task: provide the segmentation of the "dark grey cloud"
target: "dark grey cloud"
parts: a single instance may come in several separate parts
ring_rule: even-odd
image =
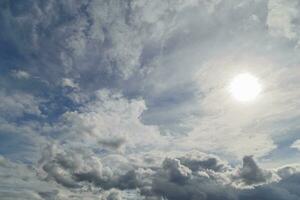
[[[298,190],[300,177],[299,172],[299,166],[287,166],[282,168],[269,170],[260,168],[251,156],[244,157],[242,166],[231,166],[219,158],[215,156],[197,152],[188,153],[184,156],[186,162],[189,158],[196,163],[196,157],[199,157],[198,163],[204,160],[215,159],[218,166],[223,166],[222,170],[215,168],[216,164],[195,169],[193,164],[192,169],[185,165],[179,160],[183,157],[173,158],[166,158],[161,165],[154,168],[139,167],[132,162],[132,170],[120,174],[116,171],[114,171],[112,166],[107,166],[94,154],[89,153],[84,150],[76,149],[66,151],[57,146],[51,148],[47,149],[43,157],[40,162],[40,168],[34,169],[21,164],[13,163],[4,158],[0,159],[0,175],[2,178],[0,184],[7,184],[11,188],[5,191],[1,190],[0,192],[3,197],[7,199],[13,198],[17,199],[22,197],[26,199],[78,199],[82,198],[107,200],[111,199],[115,200],[126,199],[157,199],[166,198],[170,200],[184,199],[185,200],[219,200],[223,199],[234,200],[262,199],[273,200],[291,200],[298,199],[300,195]],[[129,197],[130,191],[135,191],[134,196]],[[253,173],[253,177],[248,175]],[[242,181],[243,185],[239,183]]]
[[[262,169],[258,167],[256,163],[251,156],[245,156],[243,159],[243,165],[241,169],[238,172],[237,178],[242,180],[241,181],[246,185],[252,185],[257,184],[264,183],[268,181],[272,178],[272,173]]]
[[[294,190],[299,180],[298,170],[297,166],[288,166],[284,168],[269,170],[260,168],[251,156],[244,157],[242,165],[234,167],[227,164],[218,157],[198,152],[192,152],[187,154],[183,157],[175,158],[166,158],[160,166],[148,168],[142,167],[132,164],[132,170],[120,174],[108,166],[103,165],[100,159],[96,159],[95,155],[89,154],[81,150],[73,150],[68,152],[53,154],[51,158],[46,154],[44,155],[48,158],[43,158],[41,164],[42,169],[46,172],[47,181],[52,179],[59,184],[67,188],[82,189],[91,184],[96,188],[103,189],[108,191],[117,189],[123,191],[137,190],[144,198],[155,199],[166,198],[170,200],[184,199],[189,200],[216,200],[220,199],[237,200],[244,200],[254,198],[261,198],[279,200],[285,195],[287,200],[299,198],[298,192]],[[119,192],[111,193],[102,193],[107,198],[121,198]],[[206,163],[213,160],[213,164]],[[195,168],[195,162],[199,165]],[[223,166],[220,168],[215,166]],[[180,161],[184,158],[183,162]]]
[[[263,199],[295,199],[299,198],[299,194],[293,189],[297,186],[293,185],[298,178],[298,173],[293,174],[289,178],[281,177],[281,179],[277,179],[277,174],[271,174],[271,171],[259,168],[252,157],[247,156],[243,160],[243,166],[232,169],[228,166],[227,170],[220,172],[216,172],[212,169],[202,169],[195,171],[188,176],[184,173],[178,173],[180,169],[186,168],[185,171],[190,169],[174,159],[173,162],[177,163],[177,167],[162,168],[162,170],[157,173],[153,180],[152,190],[152,194],[172,200],[182,199],[201,200],[209,200],[226,199],[230,200]],[[243,186],[236,184],[239,182],[236,178],[236,171],[239,171],[239,176],[244,182]],[[170,176],[172,173],[177,175],[175,180],[174,176]],[[292,180],[290,184],[286,183]],[[252,186],[247,188],[244,186]],[[182,179],[178,179],[179,176]],[[259,186],[258,183],[262,183]]]
[[[193,152],[193,153],[186,155],[183,157],[179,158],[180,162],[184,165],[191,169],[192,171],[205,170],[207,169],[212,170],[217,172],[222,171],[226,171],[228,166],[228,164],[221,160],[217,157],[212,155],[208,155],[200,152]]]
[[[103,196],[99,199],[104,200],[121,200],[123,199],[119,191],[114,189],[113,189],[103,194]]]
[[[56,146],[51,146],[44,151],[46,151],[43,158],[40,161],[42,170],[46,172],[46,176],[45,178],[50,180],[53,179],[58,183],[66,187],[71,188],[78,188],[82,187],[81,182],[88,182],[93,183],[96,185],[100,184],[106,185],[110,185],[110,179],[113,179],[112,175],[109,170],[104,170],[101,162],[99,158],[94,155],[89,153],[82,150],[75,151],[65,151],[62,149],[60,149]]]
[[[100,145],[103,145],[110,148],[114,149],[118,149],[125,144],[126,140],[125,138],[110,138],[108,139],[101,139],[99,142]]]

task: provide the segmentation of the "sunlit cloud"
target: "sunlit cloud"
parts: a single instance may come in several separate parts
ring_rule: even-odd
[[[247,200],[251,199],[292,200],[299,199],[300,195],[295,188],[299,187],[300,124],[299,13],[300,3],[296,0],[250,0],[241,2],[237,0],[174,0],[132,1],[128,0],[54,1],[29,1],[6,1],[0,4],[1,27],[0,42],[0,175],[0,197],[6,199],[67,200],[71,199],[106,200],[162,200]]]

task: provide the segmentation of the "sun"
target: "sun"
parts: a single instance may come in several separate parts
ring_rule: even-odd
[[[229,86],[229,90],[233,97],[237,100],[241,102],[247,102],[255,100],[261,91],[261,85],[256,77],[248,73],[242,73],[233,78]]]

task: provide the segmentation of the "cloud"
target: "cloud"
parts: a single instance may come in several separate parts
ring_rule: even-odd
[[[24,164],[16,163],[10,161],[4,157],[0,156],[0,174],[1,180],[0,182],[1,186],[0,193],[2,199],[32,199],[43,200],[38,194],[38,192],[44,192],[42,191],[52,190],[50,185],[45,182],[41,181],[37,178],[33,169],[29,167]]]
[[[119,191],[114,189],[110,190],[104,193],[102,197],[101,196],[101,200],[122,200],[122,197]]]
[[[99,144],[104,146],[107,147],[114,149],[119,149],[126,143],[126,139],[124,138],[110,138],[108,139],[103,139],[99,141]]]
[[[278,169],[277,168],[277,173],[281,178],[285,179],[290,177],[294,175],[294,174],[298,174],[300,171],[299,165],[292,165],[290,166],[284,166]]]
[[[55,125],[52,130],[59,133],[58,137],[66,143],[79,145],[80,141],[84,141],[83,145],[92,146],[114,150],[120,150],[120,148],[134,148],[148,149],[152,146],[158,146],[166,143],[165,139],[160,134],[156,127],[144,125],[140,120],[141,113],[146,109],[144,101],[141,99],[136,99],[128,100],[119,93],[114,93],[107,90],[98,90],[90,98],[83,102],[83,105],[78,110],[65,112],[61,117],[60,122]]]
[[[264,170],[258,167],[252,156],[245,156],[243,159],[243,164],[242,168],[238,170],[236,175],[233,175],[233,179],[236,179],[234,184],[238,187],[244,187],[251,186],[251,187],[266,183],[278,181],[279,179],[278,175],[275,174],[270,171]]]
[[[293,187],[288,187],[286,183],[290,181],[290,180],[283,176],[280,181],[278,175],[273,172],[262,169],[260,169],[252,158],[253,157],[245,157],[243,160],[243,166],[240,168],[238,167],[234,169],[229,166],[228,165],[227,170],[220,172],[209,169],[202,169],[194,171],[187,176],[183,175],[187,173],[178,173],[179,171],[184,172],[178,169],[186,169],[183,171],[188,171],[188,167],[181,164],[177,159],[173,160],[177,167],[165,168],[165,167],[158,171],[156,176],[154,178],[152,188],[152,195],[160,197],[164,197],[171,200],[182,199],[197,199],[201,200],[230,199],[240,199],[242,200],[259,198],[272,199],[284,199],[284,195],[288,199],[295,199],[299,198],[298,194],[293,191]],[[234,176],[236,171],[240,171],[239,178],[243,180],[245,186],[252,186],[251,188],[237,187],[238,180]],[[174,177],[170,176],[170,169],[172,173],[174,173],[185,179],[174,179]],[[297,172],[289,177],[291,177],[298,177]],[[281,188],[284,184],[288,188]],[[266,191],[270,192],[267,195]],[[165,161],[168,162],[169,158]],[[258,183],[262,183],[259,186]]]
[[[241,199],[253,198],[262,195],[266,197],[264,193],[267,190],[271,190],[270,196],[275,200],[273,193],[282,187],[281,183],[288,181],[293,177],[298,177],[297,172],[295,167],[291,166],[280,169],[278,171],[261,169],[256,163],[251,156],[244,157],[242,167],[232,167],[225,162],[214,156],[198,152],[190,152],[183,157],[175,158],[165,158],[161,166],[154,169],[143,169],[135,166],[135,168],[122,175],[113,174],[112,170],[110,176],[107,176],[106,180],[93,173],[92,171],[102,169],[99,166],[89,172],[81,173],[79,169],[83,167],[81,164],[90,163],[91,156],[86,157],[84,162],[79,160],[85,159],[77,153],[72,155],[67,155],[57,154],[54,159],[50,158],[51,162],[55,162],[64,170],[70,171],[58,174],[62,177],[71,173],[72,180],[77,183],[82,187],[91,183],[98,187],[106,189],[108,191],[102,194],[102,198],[121,198],[121,194],[112,188],[119,188],[119,190],[127,190],[138,189],[143,197],[152,198],[158,198],[165,197],[171,200],[182,199]],[[290,188],[283,188],[281,196],[289,192],[291,196],[296,195]],[[56,178],[57,182],[68,188],[74,187]],[[51,172],[47,171],[49,176],[55,176]],[[185,165],[179,160],[183,160],[188,165]],[[89,170],[94,165],[88,164]],[[212,162],[214,165],[207,164]]]
[[[247,70],[260,71],[257,66],[268,66],[261,77],[282,72],[272,65],[278,61],[269,61],[281,57],[269,52],[270,48],[277,52],[280,46],[276,39],[267,37],[266,28],[267,18],[271,20],[271,12],[267,13],[268,1],[250,1],[243,3],[236,1],[197,1],[193,0],[168,2],[155,1],[147,2],[143,1],[129,2],[125,1],[109,2],[102,1],[80,2],[76,3],[53,1],[42,4],[32,2],[19,7],[12,5],[3,7],[6,13],[3,17],[10,23],[6,23],[4,36],[17,43],[16,48],[23,53],[25,58],[35,55],[27,70],[50,83],[49,87],[41,89],[37,93],[45,96],[52,101],[46,107],[49,112],[49,119],[58,121],[63,118],[60,128],[64,122],[72,125],[64,130],[57,128],[56,132],[66,131],[65,137],[69,133],[86,135],[87,140],[97,134],[97,141],[108,149],[115,147],[122,150],[131,143],[130,137],[135,134],[121,133],[113,143],[111,137],[123,130],[110,127],[103,130],[106,125],[97,125],[101,117],[91,111],[85,112],[81,103],[89,100],[89,96],[100,89],[121,91],[124,99],[142,99],[145,108],[139,114],[140,121],[154,129],[150,132],[159,132],[165,135],[176,135],[174,148],[201,148],[206,151],[218,151],[241,158],[248,153],[263,157],[278,147],[272,133],[261,118],[273,118],[272,113],[278,114],[280,110],[286,108],[283,116],[288,116],[289,108],[285,107],[277,98],[263,103],[267,109],[246,109],[250,113],[243,115],[243,108],[230,110],[235,107],[226,96],[224,87],[228,80],[223,77],[239,68]],[[61,86],[75,88],[80,85],[80,92],[61,91]],[[284,80],[272,76],[270,79],[273,84]],[[276,101],[277,110],[271,109],[272,101]],[[25,32],[24,39],[16,32]],[[144,132],[150,130],[142,130],[135,126],[138,130],[133,132]],[[217,99],[227,99],[221,105]],[[278,97],[286,95],[278,91]],[[96,130],[105,134],[100,137]],[[260,59],[259,54],[264,56],[265,60]],[[283,72],[287,75],[296,73]],[[251,66],[244,67],[248,62]],[[296,94],[290,98],[297,98]],[[112,144],[107,146],[107,141]],[[296,104],[294,110],[298,110]],[[80,123],[84,125],[76,127]]]
[[[18,79],[26,79],[30,78],[30,74],[28,72],[21,70],[14,70],[10,73],[12,73],[12,76]]]
[[[157,199],[166,198],[171,200],[182,199],[193,199],[206,200],[226,199],[231,200],[235,199],[246,200],[256,198],[262,198],[276,200],[293,200],[299,198],[300,194],[294,188],[299,187],[299,167],[295,166],[287,166],[277,169],[268,170],[260,168],[251,156],[244,157],[242,166],[231,166],[214,155],[210,155],[199,152],[190,152],[181,157],[166,157],[160,167],[148,168],[132,165],[133,169],[121,174],[114,171],[107,166],[94,154],[83,149],[75,149],[63,150],[61,146],[53,146],[46,150],[40,164],[41,168],[37,169],[32,168],[28,168],[20,164],[14,164],[1,157],[0,162],[0,175],[7,177],[1,181],[12,186],[12,191],[1,192],[4,198],[8,198],[13,197],[17,199],[25,192],[24,198],[41,199],[49,199],[53,198],[66,199],[79,199],[83,197],[90,199],[114,200],[135,198],[144,199]],[[14,188],[21,186],[23,191],[18,192]],[[213,165],[206,163],[210,163],[213,159]],[[184,162],[180,161],[184,156]]]
[[[198,151],[193,151],[189,153],[188,153],[183,156],[179,158],[180,162],[186,166],[193,171],[206,170],[221,171],[225,171],[227,170],[228,164],[216,156],[203,153],[202,153]]]
[[[292,0],[288,1],[276,0],[270,0],[268,4],[268,13],[267,24],[272,35],[285,37],[288,39],[298,39],[297,24],[293,23],[298,16],[299,15],[297,7],[299,6],[298,1]]]
[[[33,95],[22,92],[9,92],[2,90],[0,92],[0,100],[1,98],[0,107],[1,117],[6,118],[16,118],[21,117],[26,114],[34,115],[38,116],[42,114],[40,109],[39,106],[41,102],[41,99],[34,96]]]
[[[167,171],[168,175],[168,179],[170,179],[170,181],[179,182],[183,182],[188,179],[191,173],[191,170],[183,165],[181,165],[179,160],[175,159],[168,159],[168,158],[164,160],[163,165],[163,169],[165,169]]]
[[[39,173],[42,179],[46,181],[53,181],[69,189],[82,190],[85,188],[92,188],[92,191],[97,191],[97,188],[107,190],[117,188],[121,190],[131,189],[135,189],[139,187],[143,188],[145,183],[150,184],[150,183],[144,180],[153,174],[151,169],[145,169],[145,170],[137,168],[133,163],[129,164],[129,168],[125,165],[120,165],[116,168],[107,164],[107,161],[102,161],[95,153],[86,151],[85,149],[75,149],[63,150],[62,146],[53,145],[44,150],[44,154],[39,163],[40,166]]]
[[[294,148],[300,150],[300,140],[298,140],[294,141],[294,143],[289,147]]]
[[[64,150],[57,149],[57,146],[50,146],[46,151],[46,153],[40,162],[43,170],[46,172],[46,179],[54,179],[58,183],[66,187],[71,188],[78,188],[82,187],[81,182],[90,182],[96,184],[96,185],[100,183],[107,184],[106,180],[110,181],[111,177],[111,172],[107,169],[103,169],[100,159],[95,156],[95,155],[84,152],[69,151],[65,152]]]
[[[294,0],[251,0],[243,2],[236,0],[229,1],[213,0],[144,0],[132,1],[128,0],[52,1],[42,2],[29,0],[17,2],[5,1],[1,4],[0,21],[2,29],[0,36],[0,82],[3,88],[0,92],[0,154],[7,158],[0,157],[0,196],[7,199],[78,199],[103,200],[137,199],[154,200],[162,199],[175,200],[251,200],[255,199],[278,200],[290,200],[299,199],[299,165],[290,165],[269,169],[264,168],[267,162],[277,166],[279,162],[286,164],[284,159],[289,157],[293,162],[298,160],[296,151],[291,151],[290,147],[299,149],[298,141],[294,141],[300,127],[299,59],[298,2]],[[260,79],[263,89],[257,101],[246,105],[235,102],[228,93],[227,85],[237,73],[251,72]],[[12,66],[26,66],[20,70]]]
[[[204,168],[200,167],[193,170],[184,165],[177,158],[166,158],[163,164],[162,168],[158,169],[153,178],[151,192],[145,193],[145,194],[153,197],[157,195],[157,199],[163,197],[171,200],[182,199],[197,199],[201,200],[230,199],[240,199],[242,200],[261,195],[266,197],[268,199],[267,195],[263,194],[262,190],[266,188],[272,187],[278,183],[279,179],[275,173],[271,175],[271,171],[260,169],[252,158],[253,157],[245,157],[243,161],[243,166],[233,168],[228,165],[222,170],[216,169],[212,166],[211,168]],[[237,184],[242,180],[244,184],[243,186]],[[198,163],[205,161],[200,159],[199,159]],[[209,160],[210,156],[206,155],[207,160]],[[220,165],[225,161],[219,161]],[[271,178],[273,176],[277,177],[277,179]],[[216,159],[214,155],[211,159]],[[275,192],[278,188],[273,188]],[[247,198],[248,193],[252,193]],[[195,162],[195,158],[191,159]],[[237,171],[239,172],[237,177]]]
[[[62,85],[63,87],[67,87],[79,89],[79,85],[73,81],[73,80],[68,78],[64,78],[62,81]]]

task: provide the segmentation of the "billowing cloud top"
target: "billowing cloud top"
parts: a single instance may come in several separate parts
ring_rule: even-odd
[[[0,4],[0,175],[0,199],[51,200],[83,199],[98,200],[253,200],[298,200],[300,183],[300,135],[300,90],[299,46],[300,42],[300,2],[296,0],[229,0],[92,0],[88,1],[72,0],[65,1],[55,0],[44,1],[40,0],[15,1],[3,0]],[[238,102],[231,97],[228,87],[232,79],[240,73],[250,73],[258,79],[262,90],[255,101],[246,103]]]

